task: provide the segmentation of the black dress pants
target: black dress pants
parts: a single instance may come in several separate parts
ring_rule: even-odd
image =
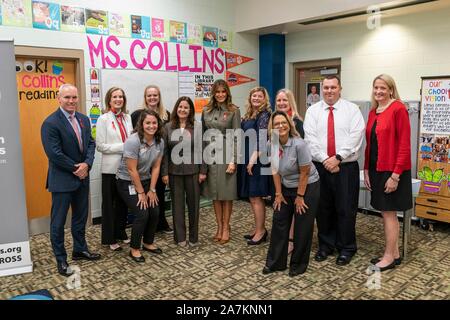
[[[138,198],[138,194],[130,195],[129,192],[129,186],[132,182],[119,179],[117,181],[118,190],[120,195],[128,207],[135,216],[132,226],[130,247],[134,249],[141,249],[142,241],[146,244],[153,244],[158,220],[159,207],[149,207],[146,209],[141,209],[137,206]],[[145,193],[149,192],[150,184],[150,180],[141,181]]]
[[[337,249],[340,255],[352,256],[357,252],[355,225],[358,206],[359,188],[359,166],[357,162],[340,163],[340,171],[336,173],[330,173],[320,162],[314,162],[320,176],[321,188],[321,193],[319,209],[317,215],[319,249],[329,254]]]
[[[157,182],[155,189],[156,189],[156,193],[158,198],[159,206],[158,216],[157,231],[162,231],[166,230],[169,226],[168,222],[165,215],[166,206],[165,205],[165,193],[166,185],[162,182],[162,178],[163,177],[159,176]]]
[[[102,174],[102,234],[101,239],[103,245],[109,245],[117,243],[117,240],[124,240],[128,239],[126,232],[125,233],[128,211],[128,209],[125,203],[120,196],[117,189],[116,177],[115,174]]]
[[[320,191],[320,182],[318,181],[307,185],[304,199],[307,206],[309,207],[305,213],[301,214],[296,213],[295,203],[295,199],[297,195],[297,188],[285,188],[283,185],[282,193],[288,204],[282,203],[280,210],[273,213],[273,220],[271,234],[270,244],[266,261],[266,266],[272,270],[282,270],[286,269],[287,263],[289,234],[292,218],[294,215],[294,247],[290,262],[290,269],[303,273],[307,269],[309,262],[314,226],[314,221],[319,204]]]

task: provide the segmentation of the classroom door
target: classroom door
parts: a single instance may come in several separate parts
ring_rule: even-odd
[[[62,60],[34,57],[26,57],[16,56],[16,73],[19,105],[20,125],[25,182],[27,210],[31,234],[41,233],[49,231],[49,220],[51,208],[51,194],[45,189],[48,165],[48,161],[42,146],[40,129],[45,118],[57,109],[58,103],[56,99],[59,86],[65,83],[75,83],[75,60]]]
[[[331,59],[327,60],[322,60],[293,63],[294,75],[294,93],[297,103],[298,113],[304,118],[306,111],[309,106],[321,100],[322,98],[322,90],[321,83],[326,74],[340,74],[340,59]],[[331,71],[335,69],[335,73],[325,72],[326,71]]]

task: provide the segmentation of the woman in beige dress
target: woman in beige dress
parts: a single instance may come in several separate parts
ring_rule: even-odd
[[[208,141],[210,145],[207,146],[205,151],[209,156],[205,161],[208,165],[207,179],[203,184],[203,195],[212,200],[217,222],[217,231],[213,240],[221,244],[227,243],[230,239],[230,219],[232,211],[232,201],[237,199],[237,181],[236,174],[237,160],[236,139],[234,133],[230,138],[226,139],[226,129],[240,129],[240,113],[239,108],[232,103],[232,99],[229,87],[224,80],[220,79],[215,81],[212,87],[210,101],[205,107],[202,113],[202,125],[205,132],[204,139]],[[216,129],[216,133],[222,134],[214,134],[210,129]],[[230,148],[226,148],[226,144],[233,146]],[[213,145],[210,144],[214,141]]]

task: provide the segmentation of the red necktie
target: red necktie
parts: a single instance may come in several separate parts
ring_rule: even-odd
[[[327,133],[327,152],[329,157],[331,157],[335,155],[336,154],[335,141],[334,119],[333,110],[334,108],[330,105],[329,109]]]
[[[127,133],[124,126],[123,121],[123,117],[124,119],[123,113],[120,113],[116,115],[116,119],[118,123],[120,134],[121,134],[122,142],[126,142],[125,141],[127,137]]]
[[[75,133],[79,144],[80,150],[83,151],[83,147],[81,139],[81,136],[78,130],[78,126],[77,126],[74,114],[70,114],[72,115],[69,115],[70,122]]]

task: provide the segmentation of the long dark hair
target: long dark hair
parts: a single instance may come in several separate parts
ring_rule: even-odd
[[[143,110],[140,115],[136,128],[132,133],[137,132],[139,137],[140,141],[143,141],[144,137],[144,132],[143,123],[146,117],[150,115],[150,116],[154,116],[157,120],[158,126],[158,128],[154,135],[155,142],[159,144],[161,142],[162,134],[162,122],[157,113],[151,110],[146,109],[148,110]]]
[[[230,89],[226,81],[222,79],[219,79],[214,82],[212,86],[210,95],[210,99],[208,103],[205,107],[206,111],[208,111],[209,112],[218,107],[218,103],[216,100],[215,95],[219,88],[222,87],[224,88],[227,94],[227,98],[225,102],[229,112],[234,112],[237,108],[232,102],[232,98]]]
[[[172,111],[171,116],[171,125],[172,129],[175,129],[180,127],[180,123],[179,118],[177,112],[179,106],[182,101],[186,101],[188,103],[189,107],[189,114],[187,120],[186,127],[194,127],[195,117],[195,110],[194,105],[192,101],[189,97],[185,96],[181,96],[176,102]]]

